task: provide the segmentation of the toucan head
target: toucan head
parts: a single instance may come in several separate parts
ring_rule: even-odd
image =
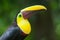
[[[45,6],[41,5],[32,5],[34,6],[30,6],[25,8],[20,11],[20,13],[18,13],[17,18],[17,24],[22,31],[23,32],[26,34],[29,34],[31,31],[31,25],[29,21],[28,22],[28,18],[29,18],[33,15],[37,13],[38,11],[43,10],[47,10],[47,8]]]

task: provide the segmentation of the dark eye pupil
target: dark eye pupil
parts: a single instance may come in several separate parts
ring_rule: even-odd
[[[18,16],[21,17],[21,15]]]

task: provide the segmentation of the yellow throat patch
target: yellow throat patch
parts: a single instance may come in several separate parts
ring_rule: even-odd
[[[18,13],[17,20],[17,24],[18,26],[22,31],[23,32],[26,34],[29,34],[31,31],[31,26],[28,20],[23,18],[22,14],[20,18]]]

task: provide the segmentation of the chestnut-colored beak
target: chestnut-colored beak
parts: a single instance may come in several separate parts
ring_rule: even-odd
[[[40,11],[44,11],[48,9],[44,6],[42,5],[35,5],[33,6],[32,6],[22,9],[21,12],[24,18],[27,19],[31,17],[33,15]]]

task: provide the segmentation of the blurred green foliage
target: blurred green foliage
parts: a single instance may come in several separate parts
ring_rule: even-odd
[[[33,4],[34,1],[35,1],[35,2],[39,0],[34,0],[33,1],[31,0],[30,1],[24,0],[0,0],[0,37],[2,33],[7,29],[9,25],[11,25],[14,20],[15,17],[18,12],[22,9],[30,5]],[[50,1],[50,4],[49,4],[51,7],[51,12],[52,16],[51,14],[52,17],[54,26],[56,27],[56,31],[57,39],[60,40],[60,10],[59,12],[60,8],[60,1],[58,0],[54,0]],[[31,40],[32,39],[32,35],[30,35],[25,39],[27,40]],[[39,2],[40,2],[41,1],[39,1]],[[47,2],[47,4],[48,4],[48,3]],[[33,17],[33,19],[34,19],[34,18]],[[31,4],[30,4],[30,3],[31,3]]]

